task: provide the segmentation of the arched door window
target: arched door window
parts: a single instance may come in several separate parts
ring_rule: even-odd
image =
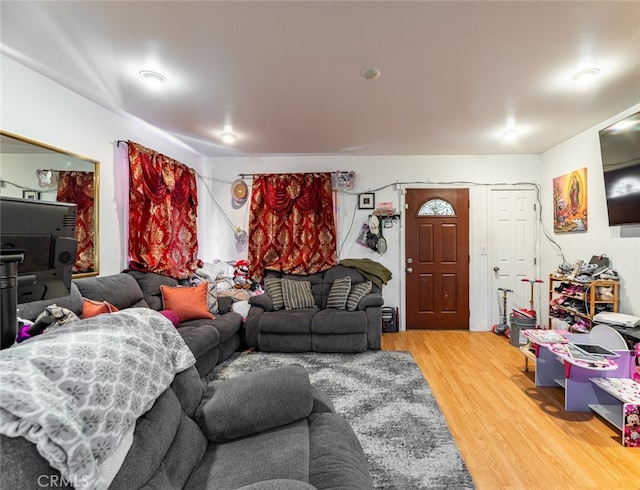
[[[425,202],[420,208],[418,212],[418,216],[451,216],[456,214],[454,209],[452,205],[448,202],[442,199],[435,198]]]

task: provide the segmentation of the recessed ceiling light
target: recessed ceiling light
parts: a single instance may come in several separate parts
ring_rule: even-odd
[[[516,142],[520,134],[519,131],[514,128],[509,128],[502,132],[502,137],[504,141],[508,143],[512,143]]]
[[[225,132],[220,133],[220,135],[224,143],[231,144],[233,144],[236,140],[238,138],[237,134],[227,131],[223,131]]]
[[[601,71],[597,68],[593,67],[591,68],[587,68],[580,71],[576,73],[572,76],[572,79],[581,85],[587,85],[591,83],[594,79]]]
[[[140,76],[144,79],[146,84],[151,88],[157,89],[161,87],[166,80],[165,76],[157,72],[148,70],[143,70],[139,72]]]

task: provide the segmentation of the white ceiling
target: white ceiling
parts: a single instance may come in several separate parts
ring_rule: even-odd
[[[640,102],[640,2],[590,1],[336,1],[186,1],[124,2],[114,1],[46,2],[0,1],[2,52],[76,92],[116,112],[141,119],[176,136],[202,155],[274,155],[289,154],[396,155],[540,153]],[[161,92],[145,91],[138,73],[145,69],[160,71],[167,79]],[[576,71],[595,65],[602,71],[589,89],[578,89],[571,78]],[[521,131],[518,144],[506,144],[499,136],[511,122]],[[224,145],[218,134],[230,123],[239,137],[233,146]],[[381,78],[366,81],[360,73],[369,66],[381,70]]]

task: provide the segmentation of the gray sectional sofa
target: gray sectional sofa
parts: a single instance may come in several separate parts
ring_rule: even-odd
[[[108,488],[114,490],[151,489],[242,490],[372,489],[373,485],[364,454],[356,435],[343,417],[335,414],[330,399],[310,384],[306,371],[299,364],[247,374],[229,380],[215,381],[203,388],[198,372],[192,367],[177,374],[171,386],[158,397],[152,408],[137,420],[130,448]],[[38,452],[33,444],[21,437],[12,438],[1,435],[2,456],[0,463],[0,489],[53,487],[73,488]],[[77,488],[94,488],[90,482]]]
[[[173,381],[163,386],[135,422],[127,444],[121,443],[113,454],[100,463],[110,490],[147,489],[244,490],[373,489],[373,484],[364,453],[356,435],[344,418],[336,414],[330,398],[311,384],[304,368],[294,365],[242,375],[231,379],[213,381],[204,387],[201,376],[240,346],[242,317],[230,311],[210,319],[190,320],[176,329],[187,345],[181,347],[196,363],[177,371]],[[162,309],[159,292],[161,283],[173,286],[178,282],[165,277],[129,271],[111,276],[79,279],[73,282],[71,295],[54,301],[78,314],[82,312],[82,298],[111,302],[120,311],[130,308]],[[11,438],[4,431],[0,437],[0,488],[108,488],[91,481],[76,481],[62,476],[30,441],[20,436]],[[56,376],[56,369],[88,379],[89,393],[81,394],[66,381],[58,386],[73,399],[94,401],[93,390],[105,385],[114,361],[107,355],[92,357],[93,371],[81,373],[74,368],[86,353],[81,343],[62,337],[62,343],[79,350],[67,352],[67,347],[44,348],[53,358],[27,352],[41,341],[36,337],[16,346],[16,350],[26,351],[26,357],[35,359],[44,376]],[[125,333],[123,343],[138,344],[142,330],[118,319],[119,312],[69,324],[52,333],[52,338],[93,330],[88,325],[93,321],[108,332],[114,331],[104,321],[120,325]],[[19,305],[19,317],[34,319],[52,300]],[[144,313],[161,323],[164,337],[177,338],[176,330],[157,313]],[[114,391],[101,403],[107,410],[119,404]],[[97,342],[113,353],[123,351],[125,344]],[[12,362],[11,347],[0,352],[0,359]],[[57,356],[63,351],[67,353],[69,367],[58,363]],[[148,366],[143,360],[129,359],[133,364]],[[22,371],[23,362],[14,362],[14,369]],[[115,365],[121,373],[124,366],[122,361]],[[155,359],[157,351],[146,349]],[[80,412],[78,417],[91,425]]]
[[[338,265],[324,271],[311,275],[293,275],[267,270],[265,276],[265,286],[271,279],[309,282],[313,298],[311,307],[301,308],[288,308],[286,304],[278,308],[274,299],[268,288],[264,294],[251,297],[249,301],[251,305],[245,326],[245,338],[247,345],[265,351],[292,352],[303,352],[307,351],[349,353],[381,348],[382,318],[381,309],[384,302],[379,284],[372,283],[370,292],[360,299],[352,311],[347,307],[329,307],[334,282],[346,277],[350,278],[350,288],[370,282],[357,268]]]
[[[18,305],[18,317],[33,321],[48,306],[52,304],[67,308],[78,315],[82,314],[83,298],[99,301],[107,301],[120,310],[135,307],[151,308],[157,311],[163,310],[161,291],[161,285],[172,287],[178,286],[178,280],[153,273],[134,271],[127,271],[118,274],[77,279],[72,282],[71,294],[67,297],[21,304]],[[200,318],[182,322],[178,331],[196,358],[196,367],[202,376],[210,372],[216,364],[227,358],[241,346],[243,333],[242,328],[243,320],[240,314],[230,311],[232,298],[220,298],[219,306],[221,313],[215,315],[214,319]]]

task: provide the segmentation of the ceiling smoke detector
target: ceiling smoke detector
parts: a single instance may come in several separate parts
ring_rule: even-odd
[[[361,73],[362,76],[367,80],[371,80],[379,78],[381,74],[380,70],[379,70],[375,68],[365,68]]]

